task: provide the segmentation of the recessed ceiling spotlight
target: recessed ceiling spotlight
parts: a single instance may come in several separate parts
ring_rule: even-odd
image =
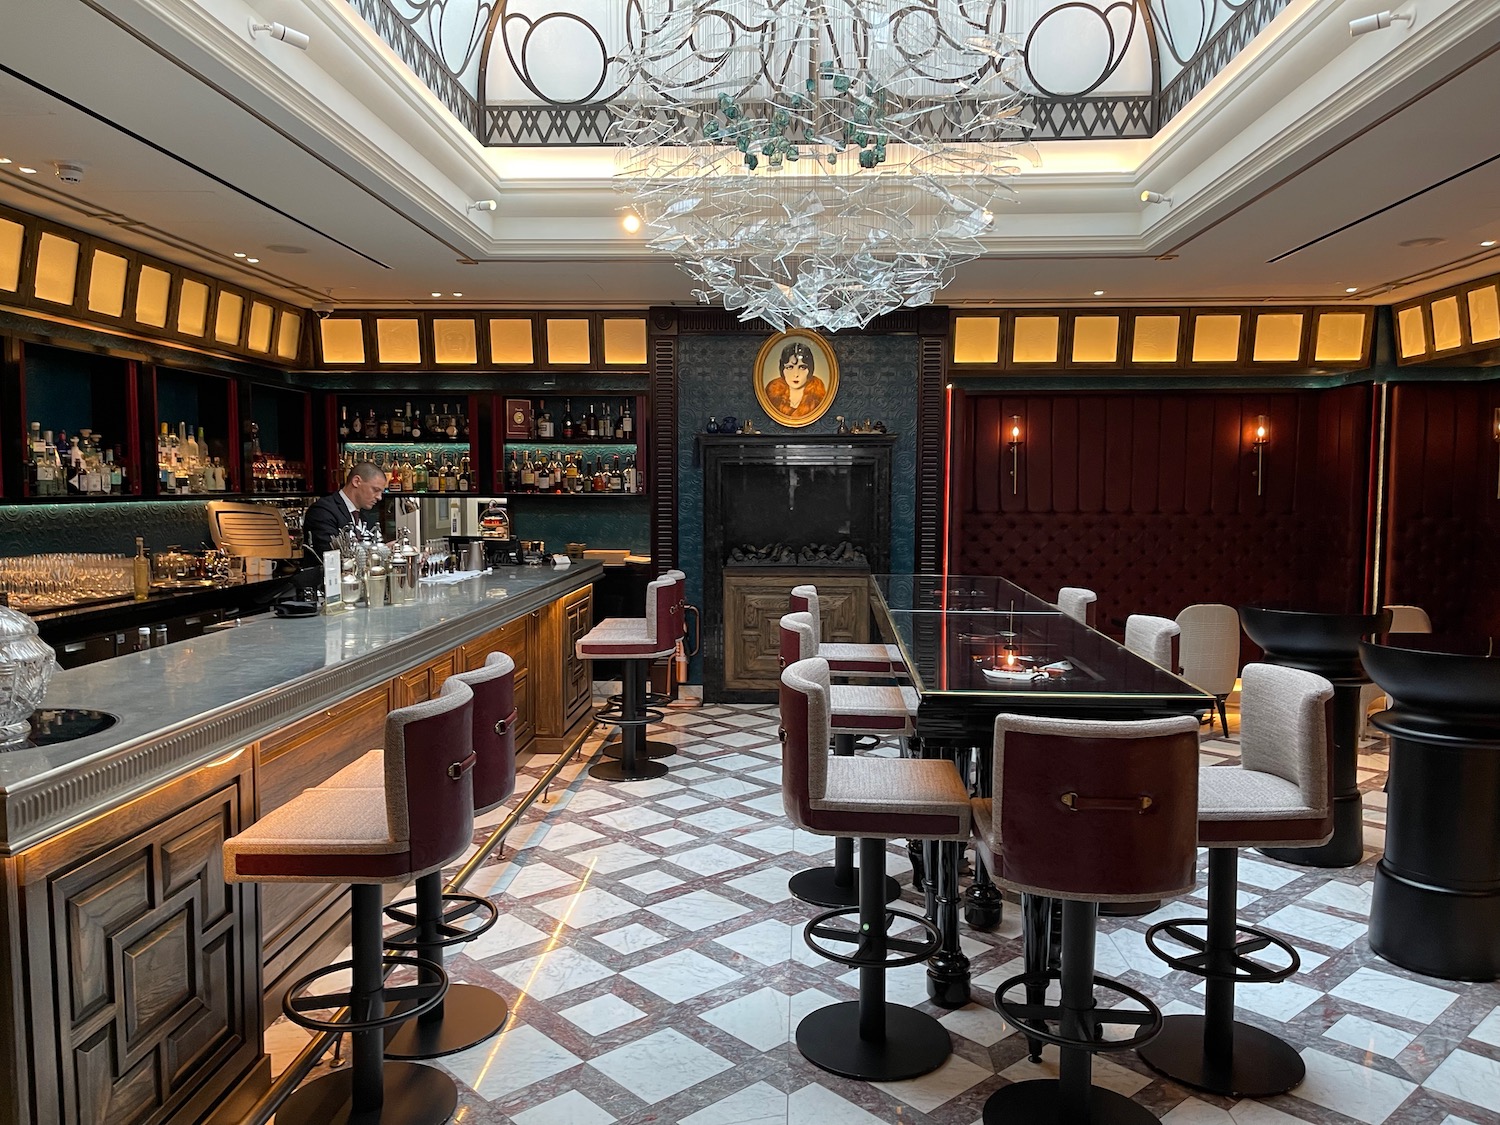
[[[1385,10],[1349,21],[1350,36],[1355,37],[1391,27],[1393,23],[1401,23],[1410,28],[1414,22],[1414,13],[1408,12]]]
[[[433,292],[429,295],[434,298],[440,298],[443,294],[440,292]]]
[[[1484,240],[1479,243],[1480,246],[1486,248],[1493,247],[1498,244],[1496,240]]]
[[[1097,297],[1105,295],[1105,290],[1097,290],[1093,291],[1093,295]]]
[[[259,259],[255,257],[246,257],[246,262],[250,264],[259,264]]]
[[[1143,190],[1139,197],[1142,203],[1157,204],[1170,204],[1172,200],[1170,195],[1150,190]]]
[[[11,159],[6,157],[0,157],[0,165],[7,165],[13,162]]]
[[[234,252],[233,255],[236,258],[240,258],[242,259],[247,257],[246,252]]]
[[[252,39],[261,33],[266,33],[272,38],[304,51],[308,50],[310,45],[310,35],[278,22],[257,22],[252,19],[248,21],[249,32]]]
[[[642,225],[641,220],[637,214],[627,211],[623,216],[621,222],[622,227],[627,233],[634,234],[640,230]]]
[[[460,298],[464,295],[460,292],[455,292],[451,295],[456,298]]]
[[[1344,288],[1347,294],[1352,294],[1358,292],[1358,287],[1352,286]]]
[[[37,168],[26,166],[18,166],[19,171],[24,174],[33,175],[37,173]]]
[[[489,212],[493,212],[497,210],[498,204],[496,200],[492,199],[483,199],[471,203],[470,210]]]

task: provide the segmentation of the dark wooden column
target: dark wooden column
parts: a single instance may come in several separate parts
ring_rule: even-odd
[[[650,476],[650,540],[654,574],[659,574],[678,566],[678,496],[677,473],[678,440],[677,429],[678,399],[677,371],[678,357],[677,312],[669,308],[655,308],[650,311],[648,321],[649,342],[651,423],[649,439],[651,453]]]
[[[944,439],[945,393],[949,339],[949,316],[947,307],[934,306],[920,311],[919,328],[919,363],[916,410],[917,427],[914,541],[914,573],[934,573],[942,568],[944,553],[942,516],[948,484],[944,471],[945,458]]]

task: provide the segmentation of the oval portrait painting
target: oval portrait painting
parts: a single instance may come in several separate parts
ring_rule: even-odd
[[[772,421],[786,427],[801,427],[813,423],[825,413],[832,404],[838,388],[838,364],[831,346],[815,332],[803,329],[793,329],[775,335],[762,346],[757,358],[754,376],[757,400]]]

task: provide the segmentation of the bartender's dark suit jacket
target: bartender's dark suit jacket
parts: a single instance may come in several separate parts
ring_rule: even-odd
[[[321,556],[331,548],[333,539],[340,530],[352,522],[351,514],[340,491],[317,499],[306,511],[303,523],[304,540],[316,554],[304,560],[311,565],[321,565]],[[364,523],[378,531],[380,526],[377,511],[373,510],[355,513]]]

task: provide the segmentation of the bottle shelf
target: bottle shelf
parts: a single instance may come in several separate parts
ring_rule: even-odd
[[[635,453],[638,447],[634,439],[624,440],[569,440],[542,438],[514,439],[506,439],[505,446],[506,450],[593,450]]]
[[[571,500],[615,500],[644,499],[648,494],[644,492],[527,492],[500,492],[495,495],[505,498],[560,500],[566,499]]]
[[[436,449],[446,449],[467,448],[471,443],[471,439],[460,437],[452,439],[421,438],[417,439],[377,438],[373,439],[351,437],[338,439],[341,446],[366,448],[376,451],[383,449],[396,449],[407,450],[430,447]]]

